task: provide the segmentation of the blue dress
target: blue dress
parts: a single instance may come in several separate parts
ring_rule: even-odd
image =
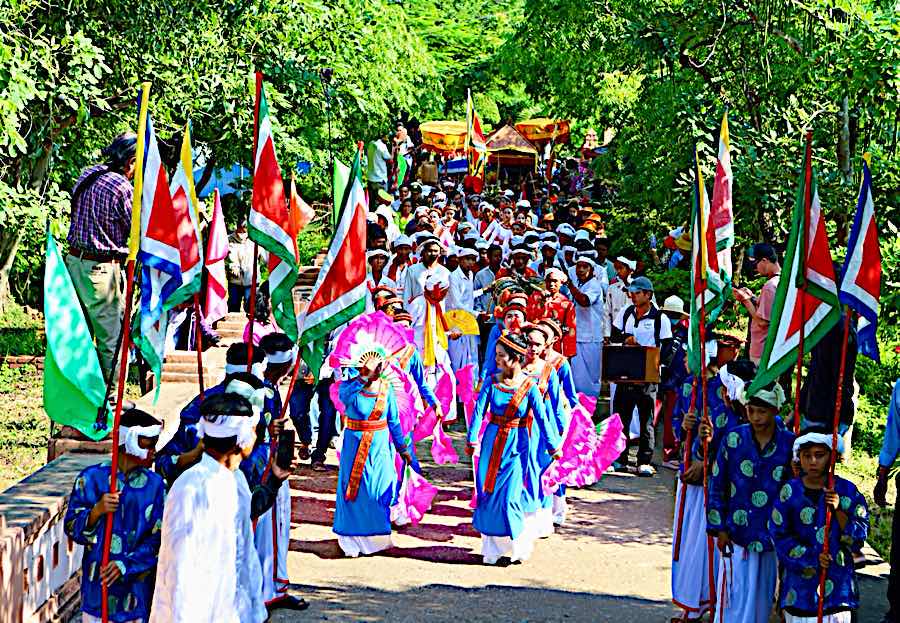
[[[769,525],[782,572],[779,595],[781,607],[795,616],[816,616],[818,607],[819,555],[823,548],[825,516],[825,504],[823,491],[816,500],[810,498],[801,479],[796,477],[783,486],[772,510]],[[840,499],[840,507],[848,517],[848,523],[843,531],[833,515],[829,535],[829,550],[833,559],[826,574],[824,614],[830,614],[859,608],[859,592],[854,570],[852,552],[862,547],[868,532],[868,508],[865,500],[853,483],[840,477],[835,477],[835,490]]]
[[[399,453],[406,449],[392,386],[382,381],[383,398],[379,399],[379,393],[368,392],[357,378],[341,382],[339,389],[340,398],[345,407],[345,426],[341,450],[333,530],[336,534],[344,536],[364,536],[387,535],[391,533],[390,506],[395,495],[396,476],[391,441]],[[367,454],[357,462],[358,451],[366,438],[370,439]],[[352,428],[368,425],[378,430],[367,432]],[[376,410],[380,400],[383,406]]]
[[[110,546],[110,559],[120,567],[123,576],[109,587],[109,619],[116,622],[147,619],[151,605],[164,507],[165,485],[162,477],[146,468],[138,467],[125,474],[117,472],[117,490],[121,493],[119,507],[114,515],[113,530]],[[75,481],[64,521],[64,532],[75,541],[85,547],[82,562],[81,595],[83,612],[95,617],[101,618],[102,594],[99,571],[101,566],[106,529],[106,516],[102,516],[92,528],[87,525],[92,508],[109,489],[111,462],[107,460],[82,471]]]
[[[558,441],[556,447],[550,447],[546,436],[539,435],[537,430],[533,426],[530,432],[531,440],[530,448],[531,458],[529,465],[530,470],[525,479],[526,505],[526,512],[532,512],[540,508],[552,508],[553,496],[545,494],[541,483],[541,477],[552,462],[552,455],[562,443]],[[555,429],[561,441],[568,420],[561,406],[561,388],[558,374],[553,367],[545,363],[545,369],[548,373],[540,372],[529,375],[538,387],[543,397],[547,418]],[[563,495],[566,489],[562,485],[557,494]],[[546,374],[546,381],[542,379],[542,374]]]
[[[750,424],[745,424],[734,428],[724,436],[711,471],[709,486],[709,503],[707,513],[707,531],[715,537],[719,531],[726,531],[736,544],[752,552],[772,551],[774,547],[768,527],[768,522],[773,505],[782,487],[792,476],[792,449],[794,437],[793,433],[777,426],[773,436],[764,448],[759,449]]]
[[[556,369],[557,374],[559,378],[560,388],[563,394],[567,399],[571,408],[574,408],[578,403],[577,393],[575,388],[573,372],[570,364],[567,358],[561,357],[560,362]]]
[[[527,387],[521,390],[524,395],[511,415],[521,420],[521,425],[504,429],[492,420],[487,424],[481,442],[481,456],[476,477],[477,502],[472,525],[483,535],[516,539],[522,533],[528,498],[523,484],[532,460],[531,441],[527,426],[532,419],[537,426],[537,436],[546,438],[546,445],[555,450],[560,446],[560,438],[555,425],[548,419],[544,401],[537,386],[529,379]],[[502,383],[497,377],[489,377],[479,393],[468,434],[468,443],[474,445],[484,417],[502,419],[519,388]],[[492,490],[489,475],[493,456],[497,467]],[[494,448],[506,433],[503,447],[498,446],[498,454],[494,456]]]

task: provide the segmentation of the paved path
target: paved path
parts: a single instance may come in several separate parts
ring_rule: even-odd
[[[440,467],[423,460],[425,475],[441,489],[433,508],[419,525],[394,532],[395,547],[375,556],[352,559],[343,558],[332,530],[336,466],[326,473],[316,473],[304,467],[291,482],[293,525],[288,563],[294,591],[306,597],[313,606],[304,613],[277,612],[271,622],[332,620],[337,621],[445,622],[474,621],[660,622],[678,614],[670,604],[669,584],[673,475],[665,469],[655,479],[642,479],[629,475],[612,475],[591,487],[569,492],[570,512],[566,525],[549,538],[539,541],[529,562],[502,567],[481,565],[479,535],[472,529],[468,503],[471,490],[471,471],[462,465]],[[859,623],[877,623],[885,609],[885,581],[877,575],[887,572],[886,565],[868,570],[861,580],[864,603]],[[419,444],[419,457],[430,457],[427,444]],[[462,433],[452,433],[458,450],[462,449]]]

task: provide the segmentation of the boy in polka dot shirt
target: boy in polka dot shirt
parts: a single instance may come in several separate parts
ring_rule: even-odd
[[[864,498],[853,483],[835,476],[834,489],[827,489],[828,473],[833,435],[828,430],[809,430],[795,440],[793,447],[794,458],[800,462],[801,476],[783,485],[772,509],[769,525],[782,573],[779,602],[784,611],[786,623],[816,622],[818,609],[818,594],[820,571],[826,569],[824,593],[823,623],[850,623],[852,614],[859,604],[859,591],[854,569],[852,552],[862,547],[868,532],[868,509]],[[824,529],[827,507],[832,511],[829,533],[829,554],[823,553]],[[842,450],[839,436],[838,453]]]
[[[757,392],[746,402],[748,423],[737,427],[727,433],[719,447],[709,483],[709,502],[707,510],[707,532],[716,538],[720,556],[717,586],[715,622],[767,623],[774,599],[777,570],[776,556],[768,525],[773,506],[784,483],[790,480],[794,435],[783,427],[776,417],[784,401],[784,392],[777,383]]]

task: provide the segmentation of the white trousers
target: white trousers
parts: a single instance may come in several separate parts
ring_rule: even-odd
[[[774,550],[760,553],[750,552],[735,543],[731,558],[720,557],[717,586],[717,601],[715,623],[768,623],[775,596],[777,569],[777,560]],[[725,585],[723,592],[723,581]]]
[[[289,484],[285,481],[279,489],[274,507],[259,517],[254,535],[254,541],[262,570],[263,579],[262,586],[263,599],[267,603],[284,595],[287,589],[288,580],[287,559],[290,538],[291,510],[291,499]]]
[[[673,522],[673,559],[671,571],[671,586],[673,603],[693,615],[700,615],[709,609],[710,594],[708,545],[706,535],[706,520],[702,485],[686,485],[677,479],[674,517]],[[679,510],[682,496],[685,496],[684,515],[679,533]],[[680,534],[679,560],[675,562],[674,553]],[[714,547],[714,565],[718,566],[718,550]]]

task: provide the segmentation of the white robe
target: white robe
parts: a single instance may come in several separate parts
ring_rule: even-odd
[[[473,282],[474,274],[466,275],[460,267],[450,274],[450,289],[444,302],[447,310],[462,310],[474,315],[475,293]],[[479,335],[464,335],[455,340],[449,340],[448,349],[452,367],[455,372],[469,364],[473,365],[474,378],[478,378],[479,374],[478,361]]]
[[[591,396],[599,396],[600,390],[602,353],[604,301],[602,283],[600,279],[594,277],[581,284],[576,277],[575,284],[579,291],[588,298],[589,306],[582,306],[575,300],[576,324],[576,353],[571,362],[574,383],[576,391]]]
[[[153,623],[245,623],[265,620],[266,612],[261,600],[261,573],[252,540],[249,514],[250,492],[242,473],[238,472],[240,477],[204,453],[199,463],[184,472],[175,482],[167,497],[163,518],[162,533],[154,596],[149,621]],[[254,574],[256,578],[256,593],[252,587]]]
[[[717,603],[714,623],[730,623],[734,621],[761,622],[768,621],[775,599],[777,571],[777,560],[775,551],[751,552],[734,543],[731,558],[720,558],[717,581]],[[724,600],[722,599],[723,591],[723,582],[728,582],[724,588]]]
[[[671,581],[672,599],[675,604],[690,613],[692,619],[708,611],[710,602],[710,593],[708,561],[708,546],[706,536],[706,515],[702,485],[686,485],[676,479],[675,514],[673,520],[673,559],[671,571]],[[674,549],[679,529],[678,516],[682,494],[686,496],[680,537],[679,561],[674,561]],[[718,565],[718,549],[714,545],[714,573]]]
[[[291,498],[289,484],[285,481],[279,488],[274,506],[259,517],[254,534],[255,545],[262,571],[262,590],[263,598],[267,604],[286,595],[288,581],[287,558],[290,537],[291,517]],[[275,540],[273,540],[273,530],[275,535]]]

